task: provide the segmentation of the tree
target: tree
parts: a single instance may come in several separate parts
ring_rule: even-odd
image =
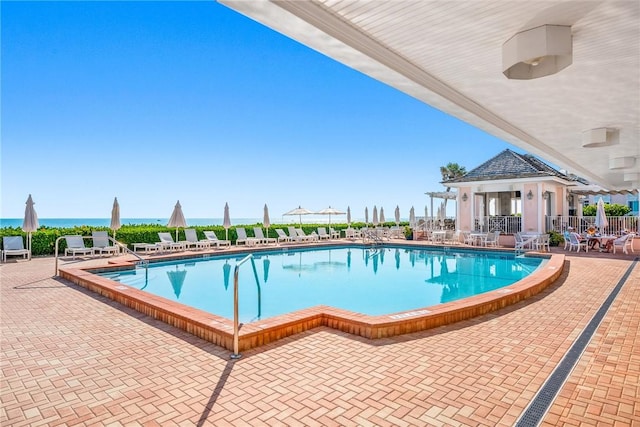
[[[467,172],[465,167],[460,165],[456,163],[449,162],[446,166],[440,166],[440,172],[442,176],[443,184],[446,184],[446,181],[464,176]],[[447,186],[445,191],[449,192],[452,188]],[[445,199],[444,204],[446,210],[447,199]]]

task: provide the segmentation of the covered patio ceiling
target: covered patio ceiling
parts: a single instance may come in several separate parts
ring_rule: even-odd
[[[336,60],[504,140],[559,167],[610,190],[640,189],[640,26],[640,2],[635,0],[605,1],[484,1],[480,2],[427,0],[417,1],[333,0],[218,0],[223,4]],[[542,25],[571,26],[573,50],[572,64],[555,74],[531,80],[510,80],[503,74],[502,46],[517,33]],[[582,145],[598,139],[598,129],[608,128],[606,143],[587,148]]]

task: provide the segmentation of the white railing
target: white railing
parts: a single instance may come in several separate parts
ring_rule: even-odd
[[[551,231],[562,232],[569,227],[571,227],[580,233],[584,233],[589,228],[595,225],[596,216],[547,216],[545,226],[547,232]],[[613,234],[618,234],[623,231],[634,232],[640,232],[640,226],[638,216],[616,216],[614,217],[607,217],[608,225],[603,231]]]

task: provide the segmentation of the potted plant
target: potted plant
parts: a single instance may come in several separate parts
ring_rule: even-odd
[[[413,240],[413,233],[412,229],[408,226],[405,226],[403,232],[404,235],[406,240]]]

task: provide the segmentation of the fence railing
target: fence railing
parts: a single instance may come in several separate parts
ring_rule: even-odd
[[[595,216],[547,216],[545,224],[546,232],[552,231],[561,232],[572,226],[578,233],[583,233],[592,226],[595,227]],[[615,216],[613,217],[607,217],[608,226],[602,231],[613,234],[618,234],[624,231],[633,232],[640,232],[638,216]]]

